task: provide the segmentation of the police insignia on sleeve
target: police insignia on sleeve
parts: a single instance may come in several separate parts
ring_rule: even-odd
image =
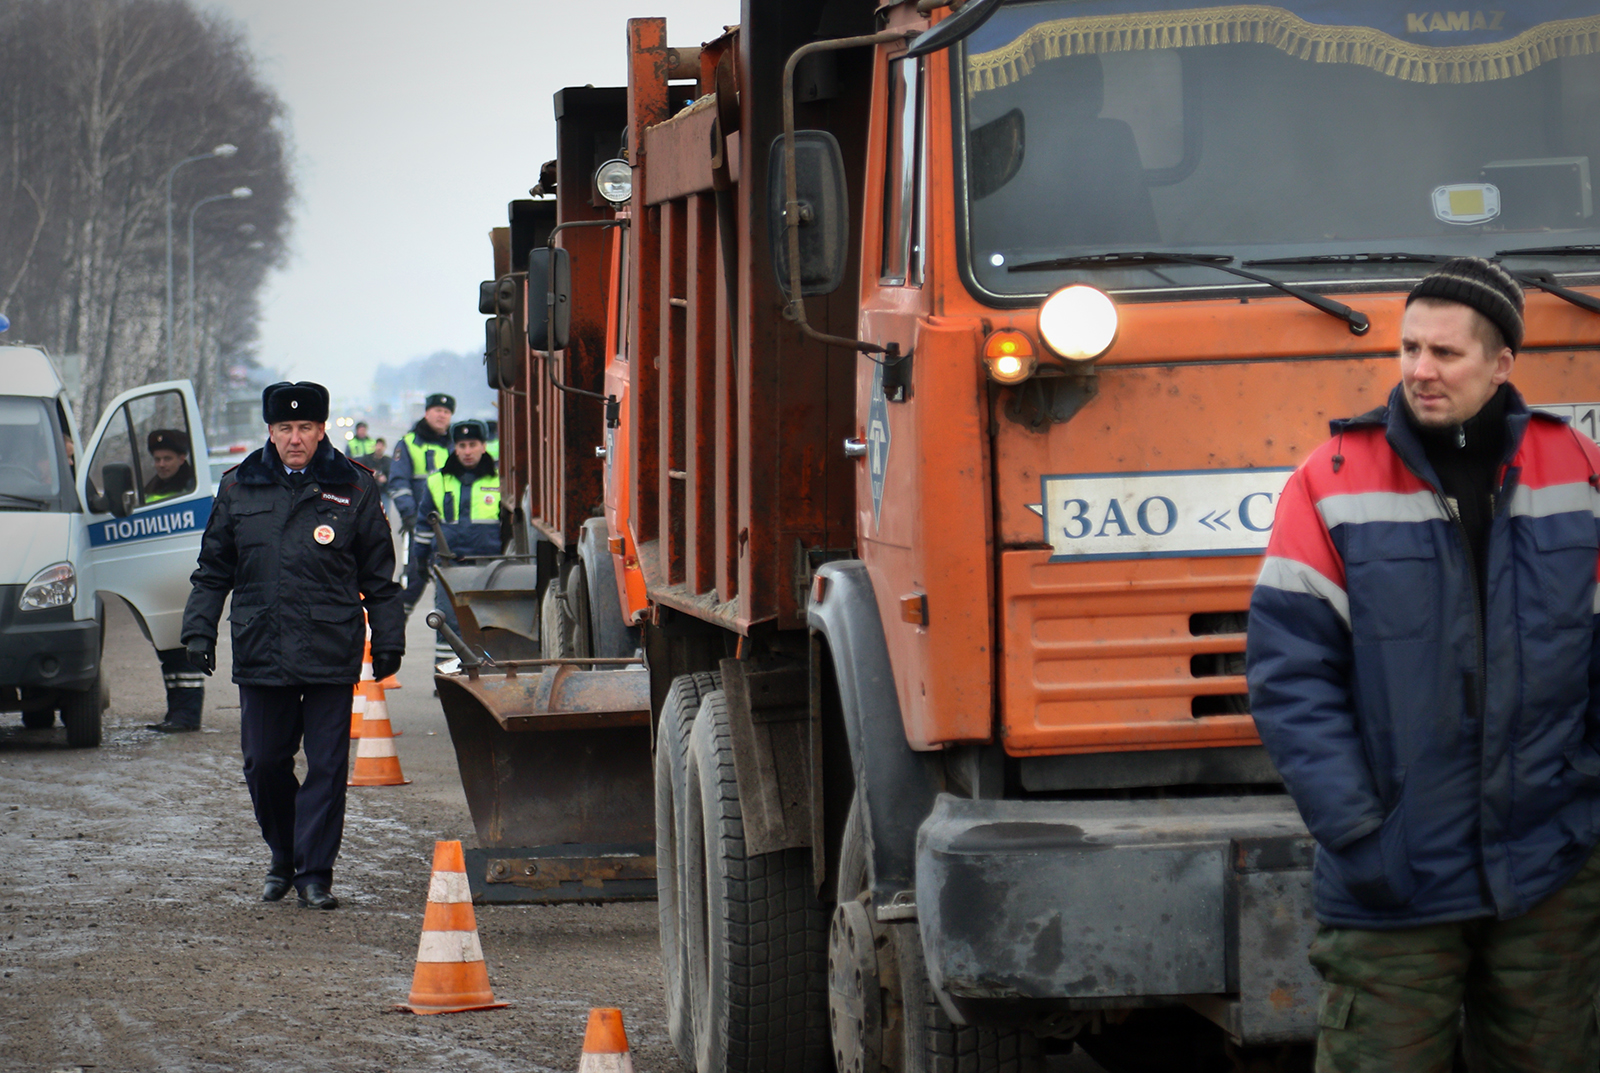
[[[335,536],[335,532],[331,526],[325,524],[319,526],[314,530],[313,535],[314,540],[318,543],[324,545],[331,543]]]

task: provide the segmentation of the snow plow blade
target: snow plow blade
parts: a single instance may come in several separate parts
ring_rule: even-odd
[[[493,664],[434,676],[481,849],[466,850],[466,866],[474,902],[544,904],[643,900],[655,898],[654,811],[648,672],[626,660],[532,660]]]

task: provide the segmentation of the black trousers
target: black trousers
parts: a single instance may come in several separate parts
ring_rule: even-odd
[[[166,721],[197,727],[201,724],[204,695],[205,675],[190,663],[186,647],[157,651],[160,662],[167,700]]]
[[[313,882],[331,886],[333,866],[340,848],[346,803],[349,754],[352,684],[270,687],[240,685],[241,737],[245,777],[262,834],[271,852],[271,874],[292,878],[298,890]],[[304,784],[295,777],[295,759],[303,740],[307,766]]]

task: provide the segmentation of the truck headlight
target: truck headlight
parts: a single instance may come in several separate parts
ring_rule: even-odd
[[[1040,335],[1047,346],[1058,355],[1071,361],[1090,361],[1102,355],[1113,343],[1118,327],[1118,313],[1109,295],[1099,289],[1083,284],[1073,284],[1053,293],[1040,309],[1039,320]]]
[[[633,187],[632,167],[625,160],[613,159],[605,162],[598,168],[595,177],[595,184],[598,191],[603,198],[613,205],[622,205],[631,199]]]
[[[76,575],[72,564],[63,562],[45,568],[37,573],[26,585],[19,601],[19,608],[24,611],[39,610],[69,605],[75,602],[77,592]]]

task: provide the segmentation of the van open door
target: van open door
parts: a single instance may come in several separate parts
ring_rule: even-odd
[[[189,581],[214,499],[205,439],[195,395],[188,379],[145,385],[119,395],[106,410],[80,458],[89,460],[78,472],[78,489],[88,516],[88,545],[86,555],[95,591],[120,596],[136,610],[157,650],[179,647],[182,614],[190,589]]]

